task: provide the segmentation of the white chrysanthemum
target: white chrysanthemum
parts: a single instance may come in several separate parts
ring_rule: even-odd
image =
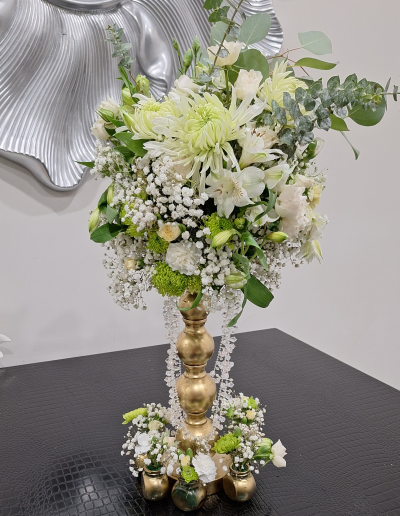
[[[124,115],[124,121],[129,128],[134,134],[133,139],[157,139],[158,135],[154,130],[154,120],[158,117],[166,117],[169,115],[179,116],[180,114],[177,104],[172,102],[167,96],[163,102],[158,102],[152,95],[150,98],[140,94],[135,95],[139,100],[133,115]]]
[[[282,108],[283,104],[283,93],[287,91],[293,98],[297,88],[308,89],[307,85],[302,81],[291,75],[291,71],[287,71],[287,61],[283,61],[280,63],[276,63],[271,77],[266,80],[259,91],[259,97],[267,103],[266,109],[271,111],[271,103],[274,99]]]
[[[157,157],[163,154],[171,156],[175,162],[179,162],[185,165],[192,165],[191,173],[186,176],[188,178],[192,176],[194,181],[200,181],[199,171],[203,172],[200,190],[204,189],[205,179],[205,172],[209,169],[218,170],[223,168],[223,159],[230,160],[236,167],[237,161],[232,148],[229,142],[245,137],[245,131],[243,126],[262,112],[264,105],[259,102],[251,105],[253,98],[251,94],[247,96],[237,108],[236,103],[236,97],[233,91],[230,108],[226,109],[217,96],[205,92],[204,97],[194,93],[189,97],[180,97],[179,104],[182,113],[180,117],[172,115],[154,120],[154,131],[165,137],[164,141],[157,141],[147,142],[144,146],[149,152],[150,157]]]
[[[217,211],[219,216],[229,217],[236,206],[241,207],[252,204],[251,198],[260,196],[265,188],[263,180],[264,173],[261,169],[254,167],[249,167],[239,172],[233,172],[229,170],[223,169],[216,173],[212,173],[207,179],[207,183],[210,187],[206,191],[210,198],[214,198],[214,201],[217,206]]]
[[[211,482],[216,479],[217,470],[216,465],[212,458],[208,454],[202,453],[197,453],[193,460],[192,459],[193,466],[199,478],[202,482],[207,483]]]

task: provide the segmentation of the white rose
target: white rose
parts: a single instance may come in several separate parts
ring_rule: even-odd
[[[199,261],[202,256],[201,250],[197,248],[194,243],[186,242],[179,242],[181,243],[170,244],[166,254],[166,263],[170,266],[173,271],[177,271],[183,274],[189,275],[193,275],[196,270],[197,270]]]
[[[194,468],[200,479],[203,483],[208,483],[213,481],[216,477],[217,470],[216,465],[210,456],[203,453],[199,453],[193,458],[192,463]]]
[[[221,67],[224,66],[233,65],[237,60],[241,51],[242,47],[242,43],[238,42],[224,42],[223,48],[228,51],[228,56],[223,58],[224,57],[218,57],[216,61],[216,65]],[[214,46],[211,46],[207,49],[210,60],[214,62],[217,53],[219,48],[219,44]]]
[[[175,441],[175,437],[166,437],[163,439],[163,443],[167,445],[169,448],[173,446]]]
[[[255,419],[256,414],[255,410],[247,410],[246,415],[247,419],[251,420]]]
[[[156,430],[160,429],[163,425],[163,423],[157,420],[153,420],[149,423],[148,427],[150,431]]]
[[[188,93],[191,91],[197,93],[200,87],[196,84],[194,82],[191,78],[186,75],[181,75],[174,83],[175,88],[184,92]]]
[[[130,269],[136,270],[137,268],[137,260],[136,260],[132,258],[126,258],[124,262],[125,268],[128,270],[132,270]]]
[[[243,100],[247,94],[252,93],[253,96],[255,96],[258,90],[263,77],[261,72],[253,70],[249,71],[242,69],[239,72],[238,77],[234,85],[236,95],[238,99]]]
[[[118,103],[113,100],[109,97],[108,96],[107,101],[102,101],[99,107],[99,109],[104,109],[112,112],[113,113],[115,118],[118,116],[120,107]]]
[[[283,457],[287,454],[286,449],[282,444],[280,440],[278,440],[271,448],[273,455],[272,461],[275,466],[278,467],[286,467],[286,461]]]
[[[150,448],[150,438],[148,434],[146,433],[137,433],[136,436],[137,444],[135,447],[135,453],[139,455],[143,454],[148,452]]]
[[[295,184],[300,187],[309,188],[310,188],[313,186],[314,182],[312,178],[308,177],[305,176],[301,174],[297,174],[295,177]]]
[[[167,222],[169,223],[163,223],[157,232],[157,235],[161,238],[168,242],[171,242],[175,240],[180,236],[181,232],[181,231],[177,223],[171,223]]]
[[[189,466],[191,461],[191,457],[186,455],[182,455],[180,461],[182,467],[187,466]]]
[[[91,129],[91,134],[93,135],[100,140],[104,141],[108,139],[109,135],[105,129],[105,122],[103,119],[99,118],[94,124]]]
[[[304,187],[299,187],[295,185],[285,185],[275,204],[275,211],[282,219],[279,226],[279,230],[285,233],[290,237],[297,237],[300,231],[306,227],[308,220],[306,216],[307,212],[307,198],[303,195],[304,191]]]

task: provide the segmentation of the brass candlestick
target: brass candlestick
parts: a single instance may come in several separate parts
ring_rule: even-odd
[[[202,302],[195,308],[182,312],[185,328],[177,340],[177,352],[185,368],[184,374],[179,377],[176,383],[176,387],[181,407],[186,412],[185,427],[178,432],[177,440],[181,442],[181,447],[184,452],[188,448],[195,448],[193,438],[203,438],[209,435],[209,441],[212,446],[217,438],[217,434],[213,429],[211,420],[205,416],[207,410],[211,407],[216,396],[216,385],[210,375],[205,372],[205,368],[214,351],[214,340],[204,327],[208,314]],[[193,305],[196,295],[186,292],[180,299],[179,308],[188,308]]]

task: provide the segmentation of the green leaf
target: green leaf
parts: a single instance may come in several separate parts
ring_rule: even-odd
[[[247,287],[247,294],[248,300],[257,306],[264,308],[268,306],[274,297],[268,288],[263,285],[255,276],[251,275],[246,285]]]
[[[352,149],[354,153],[355,157],[356,161],[357,160],[360,154],[360,151],[355,148],[351,143],[344,132],[342,130],[341,133],[348,143]]]
[[[107,221],[111,224],[114,220],[117,215],[118,215],[118,211],[113,208],[109,206],[107,206],[105,216],[106,214]]]
[[[197,307],[199,304],[202,298],[202,289],[200,289],[194,301],[192,306],[188,308],[180,308],[176,302],[176,304],[177,308],[182,312],[188,311],[193,309]]]
[[[264,55],[260,51],[256,49],[250,49],[246,51],[241,53],[239,57],[234,66],[235,68],[244,69],[248,71],[253,70],[261,72],[263,77],[263,81],[269,77],[269,65],[268,61]],[[231,70],[229,73],[229,78],[232,83],[236,81],[238,74],[237,70]]]
[[[301,45],[306,49],[312,53],[316,55],[321,55],[328,54],[332,52],[332,45],[331,41],[323,32],[317,31],[309,31],[311,32],[299,33],[298,35]]]
[[[342,119],[333,114],[330,115],[331,121],[331,129],[338,131],[349,131],[348,127],[345,121],[345,120]]]
[[[93,169],[95,165],[95,162],[94,161],[88,162],[84,162],[76,161],[76,163],[83,165],[91,169]]]
[[[143,147],[147,140],[132,140],[132,133],[128,132],[121,132],[114,135],[118,140],[125,144],[125,146],[137,156],[143,157],[147,152]]]
[[[132,151],[131,151],[125,146],[121,146],[123,145],[114,147],[114,151],[115,150],[121,153],[126,160],[128,160],[135,155],[134,154]]]
[[[101,210],[102,207],[106,207],[107,206],[107,202],[108,188],[107,188],[103,194],[101,196],[98,203],[98,208]]]
[[[249,231],[247,231],[241,236],[240,240],[244,242],[245,242],[245,244],[249,246],[253,246],[257,248],[259,248],[259,246],[252,235]]]
[[[117,119],[111,117],[110,119],[109,117],[109,122],[113,124],[116,127],[122,127],[124,124],[125,126],[124,122],[121,121]]]
[[[242,42],[247,46],[258,42],[262,40],[267,36],[271,26],[271,16],[267,13],[263,13],[259,14],[255,14],[247,18],[242,24],[238,38],[238,40]]]
[[[315,69],[324,70],[328,70],[332,69],[336,67],[337,63],[332,63],[313,58],[302,58],[294,64],[291,66],[296,67],[307,67]]]
[[[349,112],[349,117],[355,122],[359,125],[366,126],[373,126],[379,123],[382,119],[385,113],[386,100],[383,96],[381,102],[375,111],[373,111],[369,108],[365,110],[362,106],[357,106]]]
[[[255,460],[261,460],[267,458],[269,458],[271,451],[271,447],[266,446],[262,446],[256,450],[252,459]]]
[[[124,231],[126,226],[119,225],[115,224],[109,224],[105,224],[101,226],[92,232],[90,236],[90,239],[97,243],[104,243],[111,240],[117,236],[120,232]]]
[[[246,274],[247,280],[250,276],[250,267],[249,262],[247,258],[237,253],[233,253],[232,257],[234,262],[235,266],[243,271]]]
[[[123,66],[119,66],[118,68],[121,75],[121,78],[124,83],[124,84],[130,91],[131,95],[135,94],[136,92],[136,90],[134,86],[129,79],[127,72]]]
[[[264,253],[261,248],[256,248],[256,253],[258,257],[261,264],[262,264],[266,271],[268,271],[269,267],[266,261],[266,259]]]
[[[243,287],[242,291],[244,295],[243,301],[242,304],[242,308],[240,312],[227,324],[227,327],[231,327],[235,325],[239,319],[243,312],[245,306],[247,302],[247,284]]]
[[[206,0],[203,5],[203,8],[207,10],[215,9],[219,7],[222,3],[222,0]]]

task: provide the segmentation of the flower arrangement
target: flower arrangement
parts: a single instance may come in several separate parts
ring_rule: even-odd
[[[206,0],[204,7],[212,10],[210,44],[206,50],[195,37],[191,47],[182,55],[178,42],[173,41],[180,65],[174,88],[162,99],[154,99],[147,78],[130,76],[129,44],[122,41],[122,29],[108,28],[115,55],[120,57],[119,69],[122,88],[120,102],[109,99],[101,103],[92,132],[97,138],[94,162],[82,162],[92,168],[92,174],[112,179],[112,184],[103,194],[89,221],[91,239],[104,245],[111,254],[104,262],[111,279],[110,291],[116,302],[124,308],[146,306],[142,293],[155,288],[162,296],[179,297],[187,290],[205,297],[213,310],[228,302],[234,290],[243,292],[243,308],[247,301],[266,308],[273,298],[271,291],[279,286],[282,268],[288,260],[296,266],[322,257],[320,240],[328,218],[316,211],[325,185],[325,175],[318,170],[315,160],[324,143],[315,131],[348,131],[348,119],[362,125],[375,125],[384,115],[388,89],[352,74],[343,81],[336,75],[324,85],[322,81],[295,77],[295,71],[310,68],[326,70],[334,68],[335,64],[311,57],[292,60],[289,51],[269,58],[250,46],[263,39],[270,29],[269,14],[249,16],[240,24],[236,18],[243,0],[221,7],[222,0]],[[301,48],[318,56],[332,51],[331,41],[322,32],[299,33]],[[240,310],[229,324],[234,325],[240,315]],[[391,95],[397,100],[396,86]]]
[[[232,461],[232,469],[239,472],[249,471],[259,474],[258,463],[262,466],[271,461],[277,467],[286,467],[286,460],[283,458],[286,454],[286,449],[279,440],[274,445],[272,440],[266,437],[262,431],[265,409],[259,403],[258,398],[248,397],[242,394],[231,399],[228,409],[225,411],[228,422],[226,426],[228,432],[221,436],[215,444],[213,450],[220,454],[230,454]],[[227,466],[222,467],[227,471]]]

